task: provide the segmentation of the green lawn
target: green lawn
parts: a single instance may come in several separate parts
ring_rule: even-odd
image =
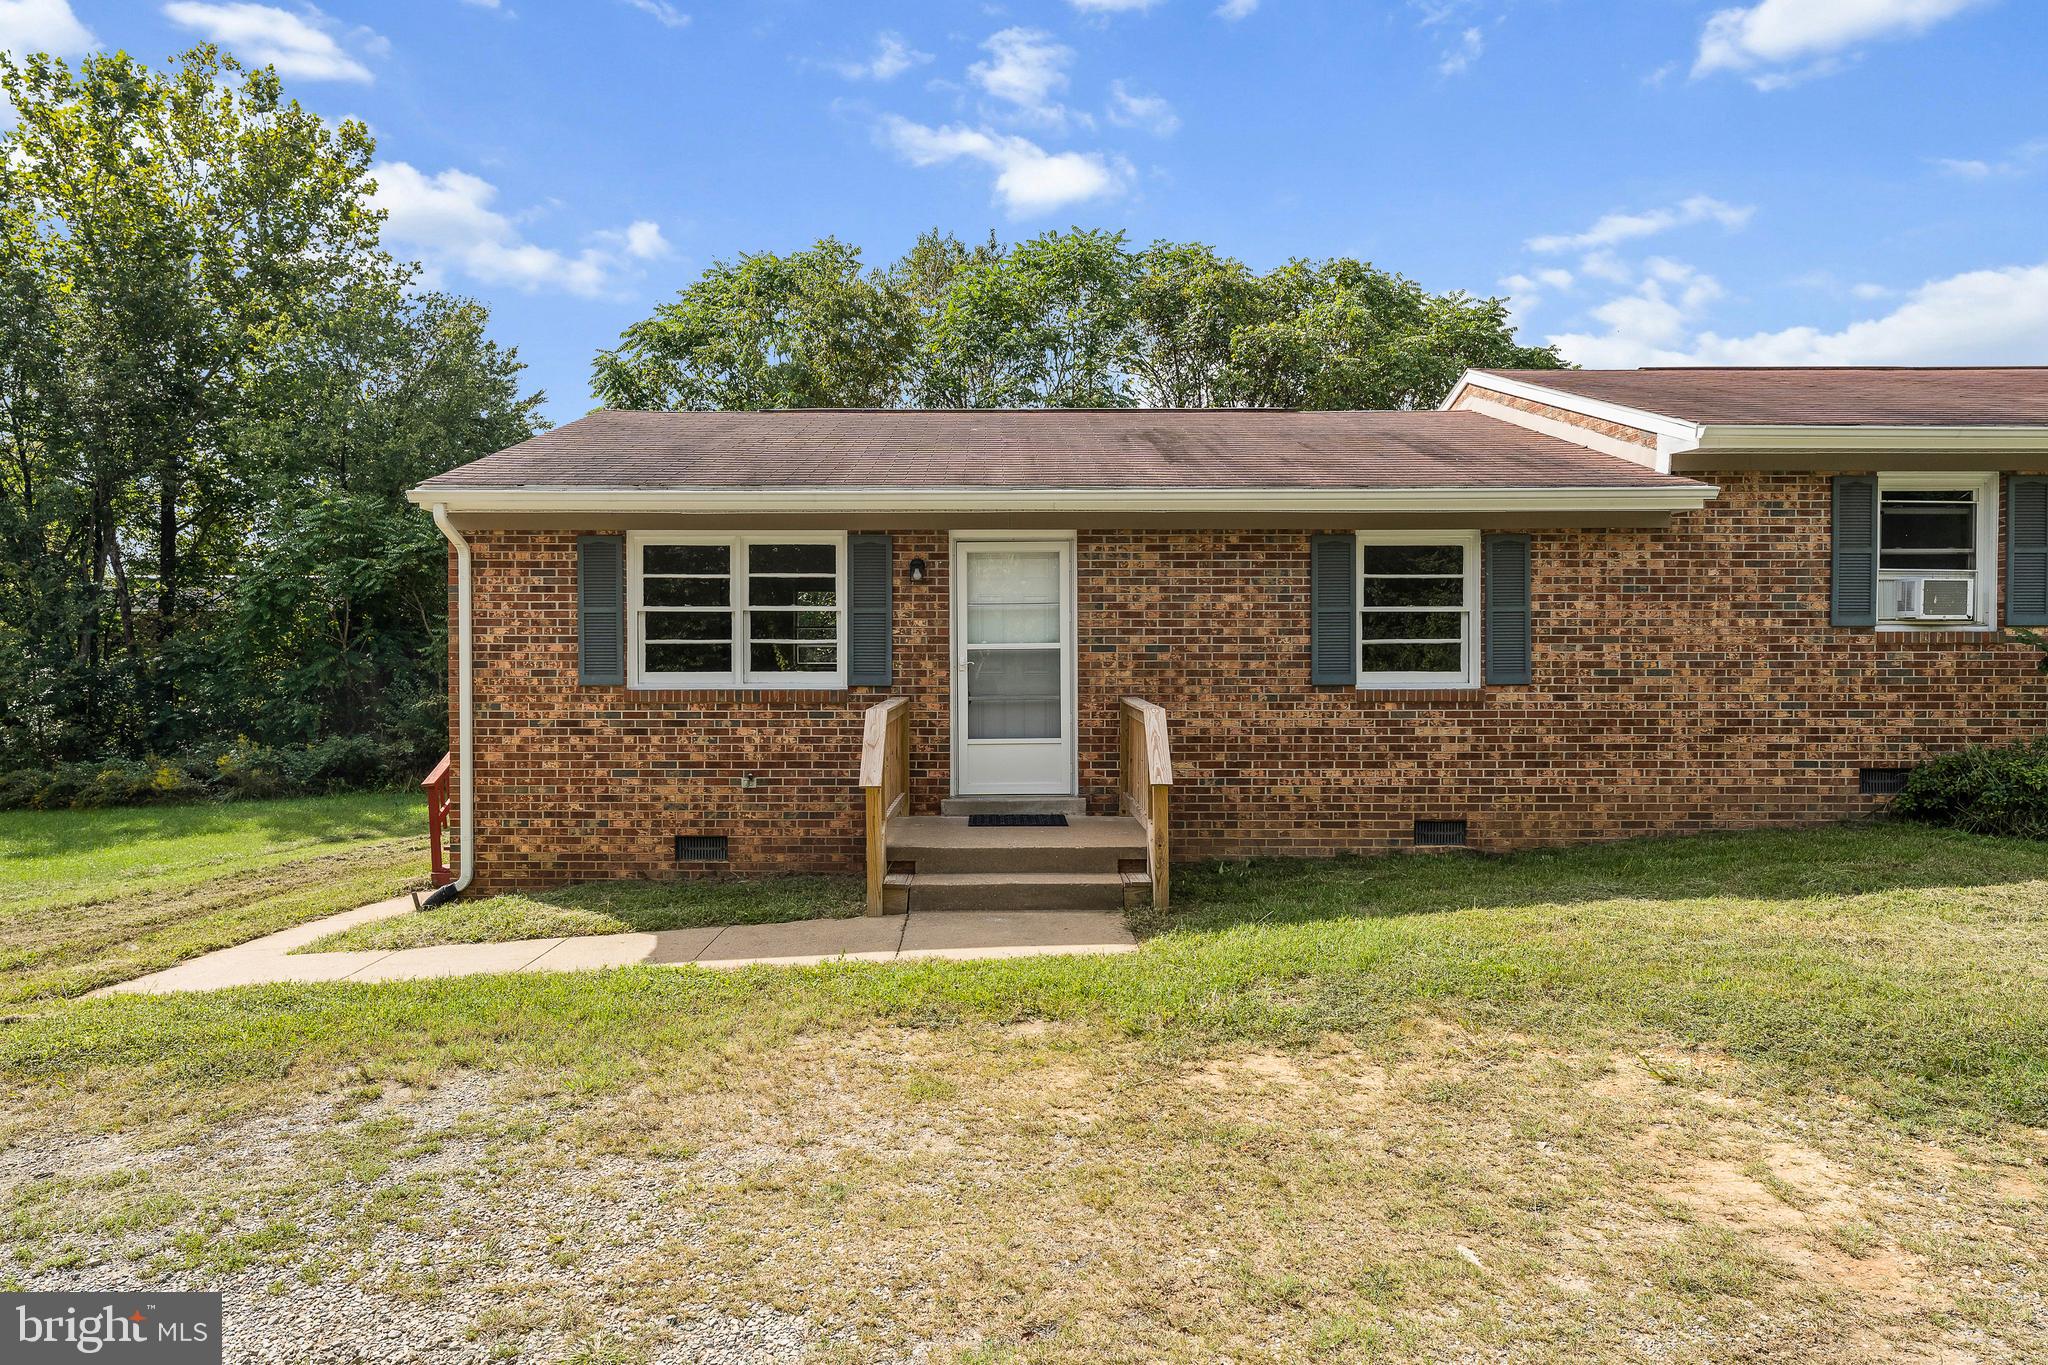
[[[460,901],[394,919],[379,921],[325,936],[297,951],[303,953],[367,949],[399,949],[445,944],[486,943],[531,939],[857,916],[865,911],[865,887],[857,878],[788,876],[753,879],[592,883],[549,892],[511,893]]]
[[[70,995],[155,970],[188,957],[425,885],[424,801],[414,792],[395,792],[238,803],[175,805],[84,811],[0,812],[0,1004],[14,1005]]]
[[[662,967],[61,1002],[0,1029],[0,1178],[11,1222],[0,1288],[173,1275],[290,1313],[343,1298],[360,1320],[459,1334],[498,1357],[626,1361],[714,1354],[754,1329],[793,1332],[829,1361],[1439,1360],[2035,1360],[2048,1349],[2048,844],[1882,825],[1662,840],[1536,854],[1216,865],[1177,874],[1178,909],[1127,956],[712,970]]]

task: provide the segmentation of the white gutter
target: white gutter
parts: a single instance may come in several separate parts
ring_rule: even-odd
[[[1717,424],[1702,427],[1697,449],[1706,453],[1724,450],[1759,452],[1942,452],[2000,454],[2011,453],[2048,453],[2048,426],[1988,425],[1962,426],[1934,426]]]
[[[434,522],[456,551],[458,571],[458,759],[459,823],[461,850],[458,877],[451,885],[458,894],[472,882],[475,870],[474,771],[472,709],[472,574],[469,542],[451,524],[446,503],[435,503],[431,509]]]
[[[1107,488],[873,487],[608,487],[536,485],[490,488],[423,487],[407,493],[409,500],[459,515],[506,513],[681,513],[685,514],[808,513],[1206,512],[1223,513],[1397,514],[1479,512],[1608,511],[1650,513],[1698,510],[1720,492],[1714,485],[1685,481],[1645,486],[1583,487],[1444,487],[1382,490],[1279,487],[1174,489],[1138,487]]]

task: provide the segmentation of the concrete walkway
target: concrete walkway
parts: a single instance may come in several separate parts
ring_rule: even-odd
[[[292,955],[294,950],[337,931],[411,912],[411,899],[400,897],[311,922],[95,991],[93,995],[192,991],[281,982],[377,982],[488,973],[585,970],[643,964],[736,967],[760,964],[792,966],[842,960],[980,959],[1130,951],[1136,945],[1120,913],[1084,911],[946,912],[514,941],[501,943]]]

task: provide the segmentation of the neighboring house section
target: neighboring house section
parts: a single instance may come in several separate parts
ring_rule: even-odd
[[[857,871],[868,857],[859,775],[866,715],[888,697],[908,698],[906,814],[936,816],[950,800],[1075,798],[1097,817],[1118,812],[1125,697],[1163,707],[1172,738],[1172,856],[1327,855],[1460,841],[1482,849],[1837,818],[1871,811],[1890,774],[1940,752],[2042,730],[2048,699],[2032,650],[2003,640],[1999,625],[2048,622],[2048,386],[2040,371],[1474,372],[1438,413],[974,412],[600,413],[428,482],[412,493],[461,547],[452,577],[471,599],[471,872],[488,888],[728,868]]]

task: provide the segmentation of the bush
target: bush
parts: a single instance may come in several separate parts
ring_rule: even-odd
[[[2048,838],[2048,736],[2009,745],[1970,749],[1941,757],[1915,768],[1890,808],[1898,816],[1978,833]]]
[[[0,773],[0,809],[90,808],[209,799],[228,800],[316,794],[405,785],[422,777],[427,766],[408,744],[364,737],[332,737],[300,748],[276,749],[239,738],[230,745],[165,757],[128,758],[119,756]]]

